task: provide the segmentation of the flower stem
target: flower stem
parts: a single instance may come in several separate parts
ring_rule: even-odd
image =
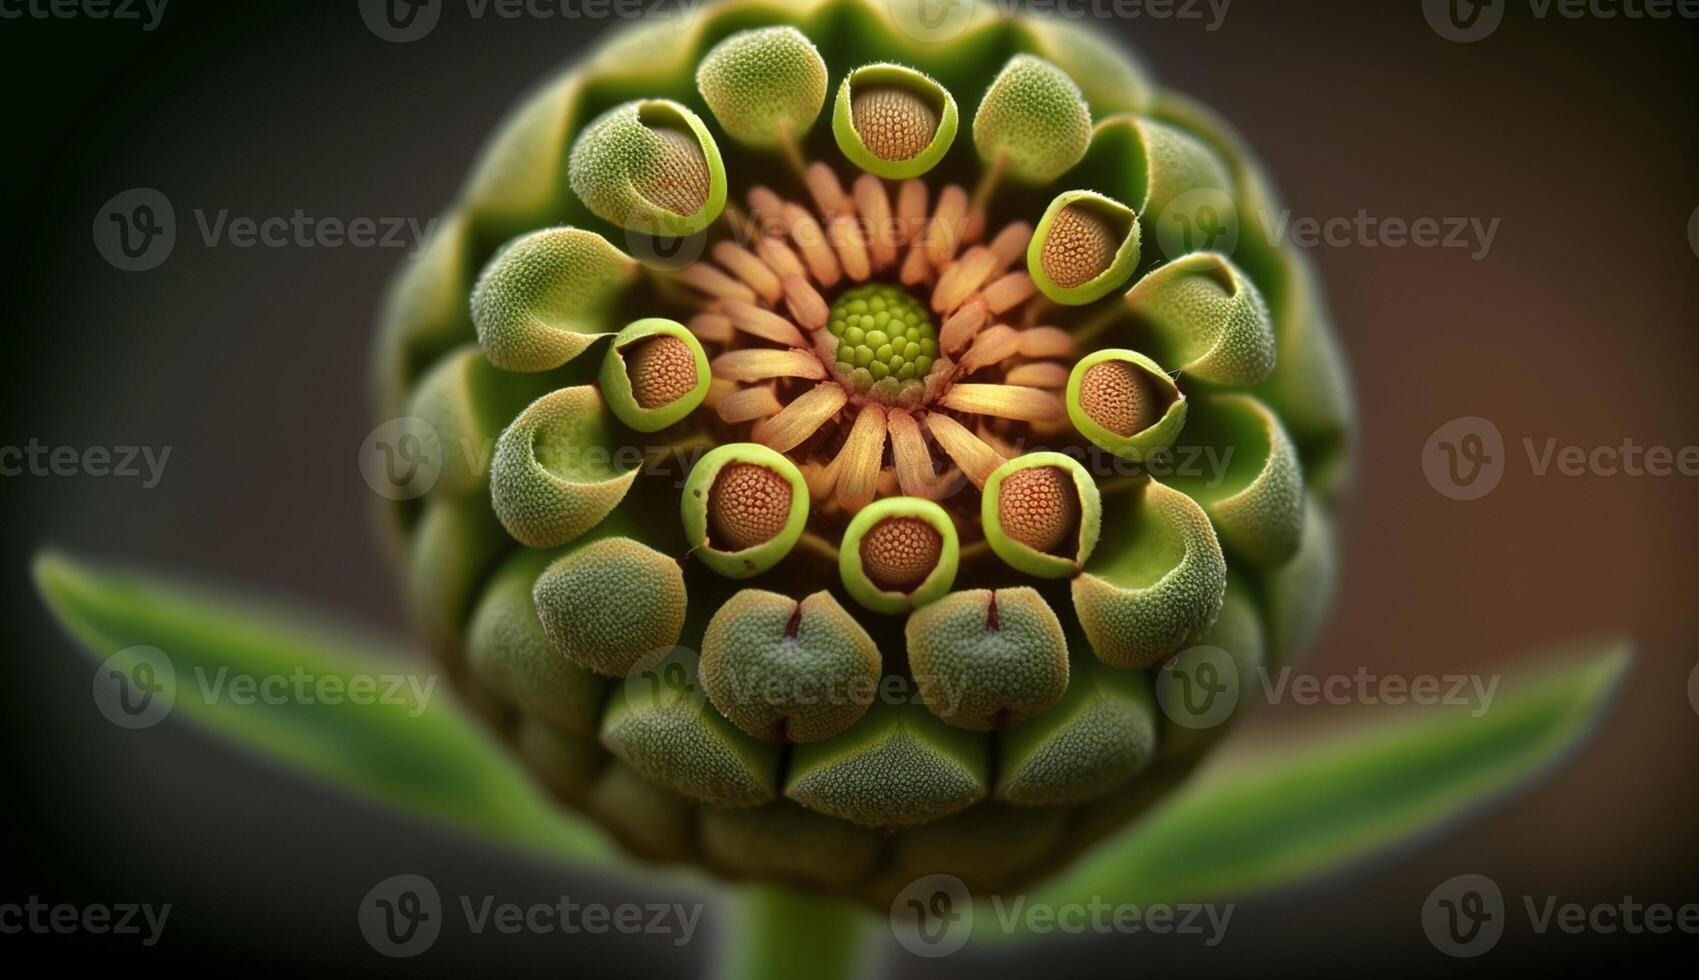
[[[775,887],[751,886],[740,895],[737,923],[723,952],[719,976],[724,980],[793,980],[799,976],[815,980],[844,980],[856,974],[858,952],[869,917],[862,909],[845,902]]]

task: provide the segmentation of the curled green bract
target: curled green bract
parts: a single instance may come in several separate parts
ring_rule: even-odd
[[[573,146],[568,169],[572,190],[595,215],[620,228],[655,236],[688,236],[704,230],[723,211],[727,196],[727,174],[716,143],[701,119],[683,105],[670,100],[654,99],[626,103],[609,110],[589,125]]]
[[[472,292],[471,309],[479,343],[493,365],[507,370],[526,372],[553,369],[573,359],[601,337],[614,332],[613,314],[636,275],[638,265],[597,234],[574,228],[555,228],[528,234],[508,244],[489,261]]]

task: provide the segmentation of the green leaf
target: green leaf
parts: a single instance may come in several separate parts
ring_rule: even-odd
[[[155,647],[168,657],[177,683],[173,707],[233,741],[359,794],[505,845],[542,853],[569,865],[609,865],[614,857],[601,833],[555,809],[479,724],[453,706],[447,686],[407,688],[400,698],[265,698],[243,705],[204,693],[236,676],[322,679],[413,675],[422,685],[436,679],[381,653],[385,645],[302,611],[166,583],[156,576],[99,569],[51,552],[38,556],[33,571],[43,598],[70,633],[97,659],[137,646]]]
[[[1527,783],[1562,760],[1587,736],[1606,708],[1632,657],[1627,641],[1593,644],[1588,652],[1506,682],[1485,713],[1425,708],[1378,727],[1341,733],[1307,744],[1270,746],[1201,777],[1141,823],[1038,890],[1030,901],[1055,905],[1100,899],[1113,903],[1168,903],[1242,897],[1316,877],[1411,843]]]

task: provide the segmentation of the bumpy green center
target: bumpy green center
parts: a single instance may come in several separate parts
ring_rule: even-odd
[[[893,285],[873,284],[852,288],[840,295],[830,309],[828,328],[839,341],[834,368],[838,375],[860,392],[887,402],[916,402],[924,395],[924,379],[938,358],[936,327],[925,307],[905,290]]]

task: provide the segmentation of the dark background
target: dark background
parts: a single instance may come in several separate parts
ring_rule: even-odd
[[[27,581],[27,557],[45,543],[253,586],[401,628],[400,606],[373,536],[356,451],[369,426],[363,377],[376,300],[398,251],[204,248],[189,211],[429,218],[450,200],[481,142],[524,88],[618,22],[470,20],[456,2],[428,39],[397,46],[367,32],[352,1],[283,3],[171,1],[158,31],[112,21],[0,20],[0,102],[5,318],[3,444],[173,446],[163,483],[150,491],[123,479],[3,477],[5,619],[0,722],[7,774],[0,900],[175,903],[163,943],[145,952],[115,937],[0,936],[9,960],[27,945],[65,965],[126,957],[265,973],[333,968],[453,976],[481,967],[515,975],[701,973],[718,939],[707,934],[683,950],[630,938],[472,937],[451,928],[423,959],[391,963],[365,947],[353,911],[370,885],[396,872],[423,872],[445,893],[494,893],[506,900],[658,900],[674,892],[543,868],[381,813],[222,744],[179,718],[138,734],[106,725],[89,701],[89,663],[49,621]],[[1162,82],[1220,108],[1261,151],[1295,216],[1470,217],[1503,222],[1487,258],[1449,249],[1315,248],[1358,386],[1362,426],[1359,480],[1346,516],[1340,608],[1311,664],[1317,673],[1470,671],[1576,635],[1628,630],[1642,651],[1628,688],[1599,737],[1558,776],[1412,857],[1240,908],[1221,948],[1146,936],[1074,941],[927,962],[892,956],[882,967],[904,976],[1101,970],[1169,974],[1443,972],[1622,963],[1676,944],[1637,936],[1535,936],[1518,913],[1499,948],[1476,962],[1445,959],[1423,937],[1418,908],[1437,883],[1465,871],[1490,875],[1518,907],[1523,893],[1583,902],[1699,902],[1699,719],[1685,692],[1699,652],[1699,489],[1691,478],[1535,477],[1520,450],[1523,437],[1572,444],[1699,445],[1699,395],[1688,381],[1699,355],[1699,259],[1686,233],[1699,197],[1699,36],[1691,22],[1536,19],[1517,1],[1492,39],[1465,46],[1435,36],[1416,1],[1311,3],[1236,0],[1219,32],[1196,21],[1106,21],[1133,41]],[[116,272],[95,252],[89,228],[104,200],[135,185],[160,188],[177,206],[180,239],[169,262],[148,274]],[[1435,427],[1465,414],[1493,419],[1511,448],[1504,484],[1480,502],[1450,501],[1425,482],[1419,455]],[[1333,711],[1288,705],[1261,715],[1240,737],[1252,740],[1332,720]]]

